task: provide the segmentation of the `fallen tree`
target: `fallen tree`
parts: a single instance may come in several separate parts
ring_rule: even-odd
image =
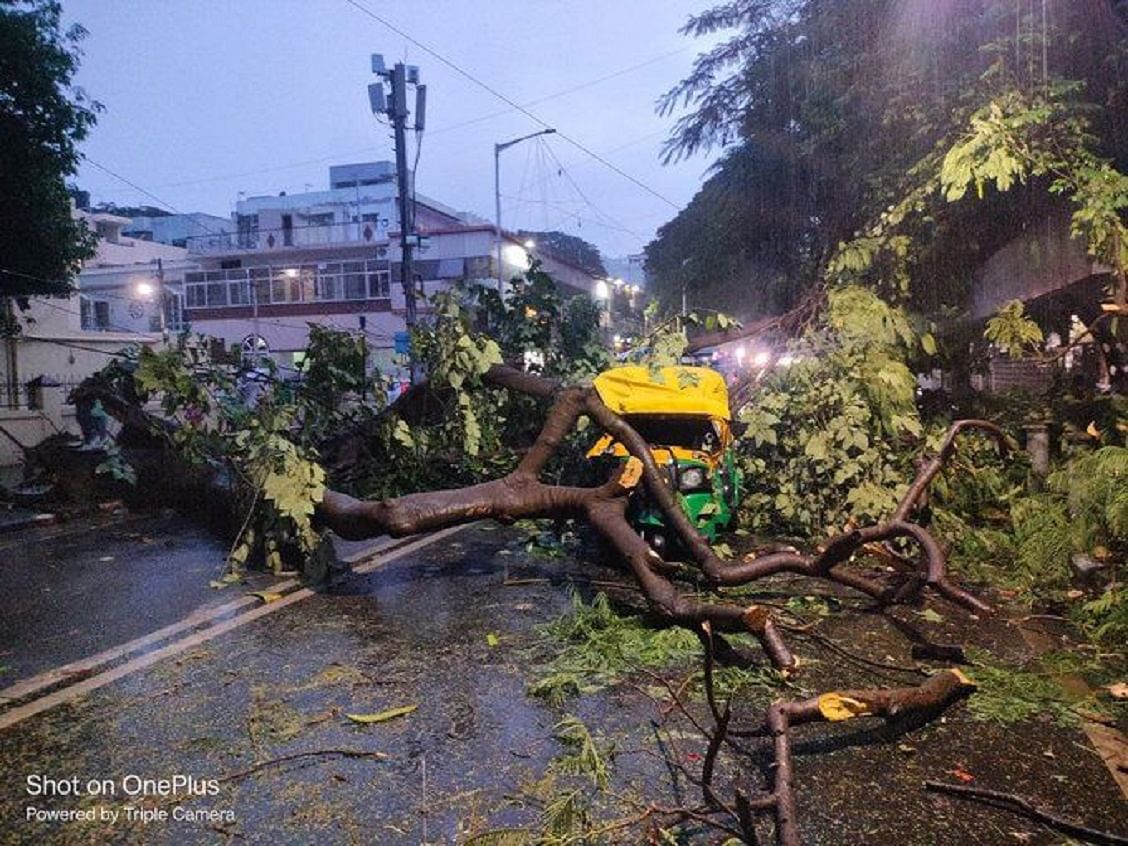
[[[707,674],[713,663],[713,633],[750,633],[779,672],[794,673],[800,668],[769,605],[729,602],[725,591],[784,573],[829,581],[870,597],[879,608],[913,602],[926,590],[978,614],[992,609],[950,579],[945,550],[919,517],[930,486],[952,456],[962,433],[983,431],[1004,451],[1008,442],[999,428],[985,420],[957,420],[916,467],[914,476],[887,515],[873,522],[851,522],[808,551],[776,546],[734,562],[723,559],[697,531],[656,462],[649,442],[591,388],[563,374],[555,379],[497,361],[517,359],[513,352],[472,333],[454,309],[428,330],[430,381],[388,409],[368,408],[363,399],[369,385],[333,382],[354,369],[327,367],[323,392],[276,383],[251,406],[235,401],[240,385],[231,373],[185,361],[173,351],[141,354],[123,392],[117,384],[87,385],[85,401],[95,398],[126,427],[155,433],[182,464],[212,469],[211,479],[227,485],[230,510],[243,519],[230,555],[233,565],[243,565],[256,548],[275,569],[302,557],[313,557],[326,528],[347,539],[408,535],[484,519],[507,523],[530,518],[573,519],[589,523],[627,567],[655,615],[665,623],[708,634]],[[336,488],[321,463],[328,457],[322,445],[344,430],[354,445],[378,432],[386,445],[418,443],[429,426],[453,419],[476,455],[492,393],[517,399],[527,429],[534,409],[548,406],[541,427],[517,450],[510,470],[491,480],[388,497],[359,498]],[[739,735],[709,692],[716,725],[703,733],[709,771],[702,776],[706,806],[702,809],[670,809],[671,816],[716,821],[719,831],[738,831],[751,841],[750,813],[774,809],[778,842],[787,846],[798,842],[791,780],[777,778],[769,795],[754,799],[752,791],[738,787],[736,802],[725,802],[710,784],[720,748]],[[585,418],[624,447],[629,457],[592,485],[550,483],[548,471],[572,451]],[[841,696],[864,705],[865,713],[887,716],[920,700],[922,714],[947,704],[970,688],[947,671],[916,689],[842,692]],[[627,516],[629,500],[641,491],[656,504],[684,556],[661,555],[634,529]],[[787,771],[787,731],[813,716],[808,703],[782,704],[769,712],[780,772]],[[870,340],[872,326],[890,326],[893,337],[906,331],[885,312],[866,312],[868,323],[858,330],[838,325],[834,330]],[[858,571],[852,560],[876,551],[895,566],[879,579]],[[847,353],[877,367],[890,366],[886,352],[851,347]],[[149,417],[140,403],[152,395],[162,397],[164,418]],[[464,442],[457,437],[428,448],[435,457]],[[708,598],[682,590],[679,580],[707,588]],[[746,337],[766,329],[749,327]],[[684,341],[684,326],[673,330]]]
[[[757,638],[776,668],[793,672],[796,662],[765,607],[699,601],[679,593],[670,576],[684,563],[693,567],[714,587],[738,586],[782,572],[833,581],[865,594],[883,605],[910,602],[926,588],[972,611],[990,613],[990,606],[958,586],[949,578],[944,550],[926,528],[912,520],[912,513],[955,448],[957,436],[971,429],[985,431],[1005,450],[1006,438],[994,424],[979,419],[953,422],[936,454],[924,462],[893,514],[883,522],[836,534],[811,553],[771,552],[737,563],[724,562],[695,530],[657,466],[646,441],[591,388],[564,386],[505,365],[494,365],[484,375],[485,383],[553,401],[540,434],[512,472],[498,479],[458,489],[415,493],[387,500],[365,501],[328,489],[316,511],[317,522],[346,539],[362,539],[384,534],[403,536],[483,519],[505,522],[542,517],[572,517],[587,520],[625,561],[657,616],[669,623],[695,628],[706,621],[719,632],[749,632]],[[632,458],[600,486],[587,488],[547,484],[538,477],[551,457],[584,415],[626,447]],[[640,482],[647,489],[692,560],[688,562],[667,561],[654,551],[626,520],[627,499]],[[920,550],[916,566],[895,583],[881,583],[847,568],[848,562],[865,547],[904,538]]]
[[[317,510],[317,522],[349,540],[385,534],[403,536],[487,518],[504,523],[536,517],[569,517],[588,521],[628,566],[653,611],[661,620],[704,634],[707,694],[714,718],[713,730],[701,729],[708,746],[700,782],[706,801],[705,808],[685,812],[699,821],[721,814],[720,831],[738,830],[753,843],[753,812],[772,811],[776,820],[776,838],[780,846],[798,846],[800,839],[794,795],[790,742],[791,728],[805,722],[865,717],[932,716],[972,690],[973,683],[956,670],[937,673],[916,688],[832,692],[801,702],[778,702],[769,709],[762,732],[771,735],[775,750],[775,781],[768,795],[753,797],[738,787],[733,804],[721,800],[711,784],[720,746],[731,742],[731,705],[718,706],[712,690],[713,632],[748,632],[758,640],[774,667],[787,674],[797,670],[797,662],[766,606],[703,601],[684,595],[673,581],[686,563],[712,587],[721,590],[785,572],[833,581],[873,598],[880,606],[910,602],[926,588],[971,611],[989,614],[992,608],[950,580],[944,550],[926,528],[913,520],[913,512],[955,449],[960,434],[972,430],[986,432],[1005,452],[1008,442],[1000,429],[984,419],[953,422],[935,453],[918,464],[918,473],[887,520],[834,535],[813,552],[773,551],[736,564],[722,560],[692,526],[654,460],[650,446],[627,421],[606,405],[594,388],[567,386],[503,365],[492,366],[484,375],[485,383],[552,401],[541,433],[512,472],[500,478],[463,488],[419,493],[381,501],[365,501],[327,489]],[[626,447],[631,457],[602,484],[586,488],[545,483],[539,476],[553,454],[584,415]],[[627,501],[638,485],[644,485],[692,559],[688,562],[666,561],[637,533],[626,518]],[[852,557],[866,548],[900,538],[916,545],[920,555],[895,582],[881,584],[848,568]]]

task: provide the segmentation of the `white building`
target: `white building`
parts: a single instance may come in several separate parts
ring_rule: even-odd
[[[202,243],[211,242],[210,246],[216,249],[231,245],[235,238],[235,225],[233,220],[205,213],[196,212],[160,215],[132,217],[120,233],[124,236],[138,240],[153,241],[185,248],[190,238]]]
[[[73,408],[62,402],[69,390],[128,344],[158,345],[162,328],[172,334],[186,327],[255,356],[268,354],[281,366],[292,366],[307,345],[310,322],[365,335],[372,365],[393,378],[406,378],[406,358],[394,351],[406,328],[394,167],[389,161],[330,166],[328,190],[240,199],[232,221],[201,214],[131,219],[106,213],[78,212],[99,235],[98,253],[84,265],[72,298],[36,298],[21,319],[23,334],[9,342],[0,373],[0,424],[27,447],[58,430],[76,431]],[[416,285],[427,297],[458,279],[493,284],[497,278],[497,232],[491,223],[417,195],[415,225],[419,241],[412,264]],[[566,294],[596,295],[599,280],[585,269],[524,244],[516,235],[501,233],[501,277],[507,280],[526,271],[533,253]],[[26,384],[40,378],[60,386],[47,392],[49,409],[29,407]],[[0,437],[0,466],[19,462],[20,454],[8,438]],[[425,298],[417,301],[420,320],[430,314]]]
[[[10,437],[0,438],[0,468],[20,462],[22,455],[12,439],[28,448],[57,431],[78,432],[74,408],[65,401],[71,390],[83,379],[107,364],[121,349],[132,344],[155,345],[160,342],[160,270],[163,265],[166,278],[181,275],[191,265],[183,248],[125,237],[120,232],[130,219],[110,214],[75,211],[98,235],[97,253],[85,263],[77,281],[77,292],[69,298],[31,297],[28,310],[16,313],[21,333],[4,341],[5,353],[0,362],[0,425]],[[165,289],[169,316],[178,321],[178,299],[172,283]],[[33,384],[43,385],[41,389],[28,389]]]
[[[366,335],[373,364],[386,374],[403,377],[406,361],[395,353],[396,337],[406,330],[394,168],[390,161],[331,166],[328,190],[300,194],[254,197],[242,200],[236,205],[237,241],[233,248],[207,249],[202,238],[190,238],[187,243],[200,267],[184,274],[184,317],[194,331],[217,337],[249,354],[269,353],[280,365],[290,365],[306,346],[310,321]],[[414,253],[413,273],[425,296],[457,280],[490,282],[496,278],[494,226],[425,197],[416,196],[415,228],[421,243]],[[546,255],[538,255],[547,271],[570,293],[594,293],[596,280],[588,271]],[[528,269],[530,254],[516,237],[505,233],[501,252],[505,280]],[[429,312],[425,300],[417,302],[417,311],[424,319]]]

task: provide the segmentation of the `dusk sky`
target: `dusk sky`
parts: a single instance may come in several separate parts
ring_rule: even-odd
[[[161,204],[88,162],[82,166],[78,182],[98,202],[156,205],[228,216],[238,196],[326,189],[329,164],[395,158],[390,131],[372,118],[367,99],[371,53],[417,65],[428,88],[427,123],[418,173],[418,191],[457,208],[493,218],[493,145],[543,128],[357,7],[363,6],[623,170],[680,208],[695,194],[710,161],[704,157],[664,167],[659,151],[674,118],[656,115],[655,99],[687,73],[696,54],[710,45],[677,33],[689,15],[707,6],[709,0],[527,0],[392,0],[231,0],[64,0],[65,18],[90,30],[78,82],[107,108],[81,151],[90,159],[160,198]],[[523,143],[502,153],[503,224],[508,228],[559,229],[594,241],[608,257],[638,252],[677,209],[585,154],[558,135]]]

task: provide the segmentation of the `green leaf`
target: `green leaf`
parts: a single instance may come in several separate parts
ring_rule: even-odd
[[[412,704],[384,710],[380,712],[368,714],[346,714],[347,719],[360,724],[375,724],[384,722],[407,715],[417,710],[418,705]]]

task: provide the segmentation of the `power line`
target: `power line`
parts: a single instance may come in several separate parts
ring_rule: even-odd
[[[545,128],[552,128],[550,124],[535,114],[431,48],[377,14],[357,0],[344,0],[349,4],[386,27],[453,70],[457,73]],[[672,200],[630,174],[600,156],[585,145],[557,128],[555,134],[638,187],[677,210],[681,207]]]
[[[641,239],[646,239],[641,233],[635,232],[613,217],[600,209],[591,202],[575,180],[553,152],[550,146],[546,142],[545,146],[551,158],[579,196],[597,215],[602,215],[605,220]]]
[[[687,48],[683,46],[675,50],[670,51],[600,77],[524,103],[522,107],[527,108],[537,105],[590,88],[639,69],[679,54],[684,53]],[[515,109],[511,107],[445,127],[440,127],[430,131],[431,136],[463,128],[506,115]]]
[[[85,161],[114,178],[129,186],[164,207],[179,215],[185,215],[172,204],[154,194],[123,176],[89,157],[85,157]],[[209,234],[222,237],[231,233],[220,233],[213,230],[194,218],[190,218],[191,222]]]
[[[155,188],[172,187],[182,187],[213,182],[227,181],[337,160],[349,156],[370,152],[370,146],[311,159],[231,174],[158,184]],[[524,103],[524,107],[528,108],[590,88],[685,52],[687,48],[682,46],[594,79],[549,94]],[[428,135],[433,136],[446,133],[504,116],[512,112],[512,107],[454,124],[429,130]]]

